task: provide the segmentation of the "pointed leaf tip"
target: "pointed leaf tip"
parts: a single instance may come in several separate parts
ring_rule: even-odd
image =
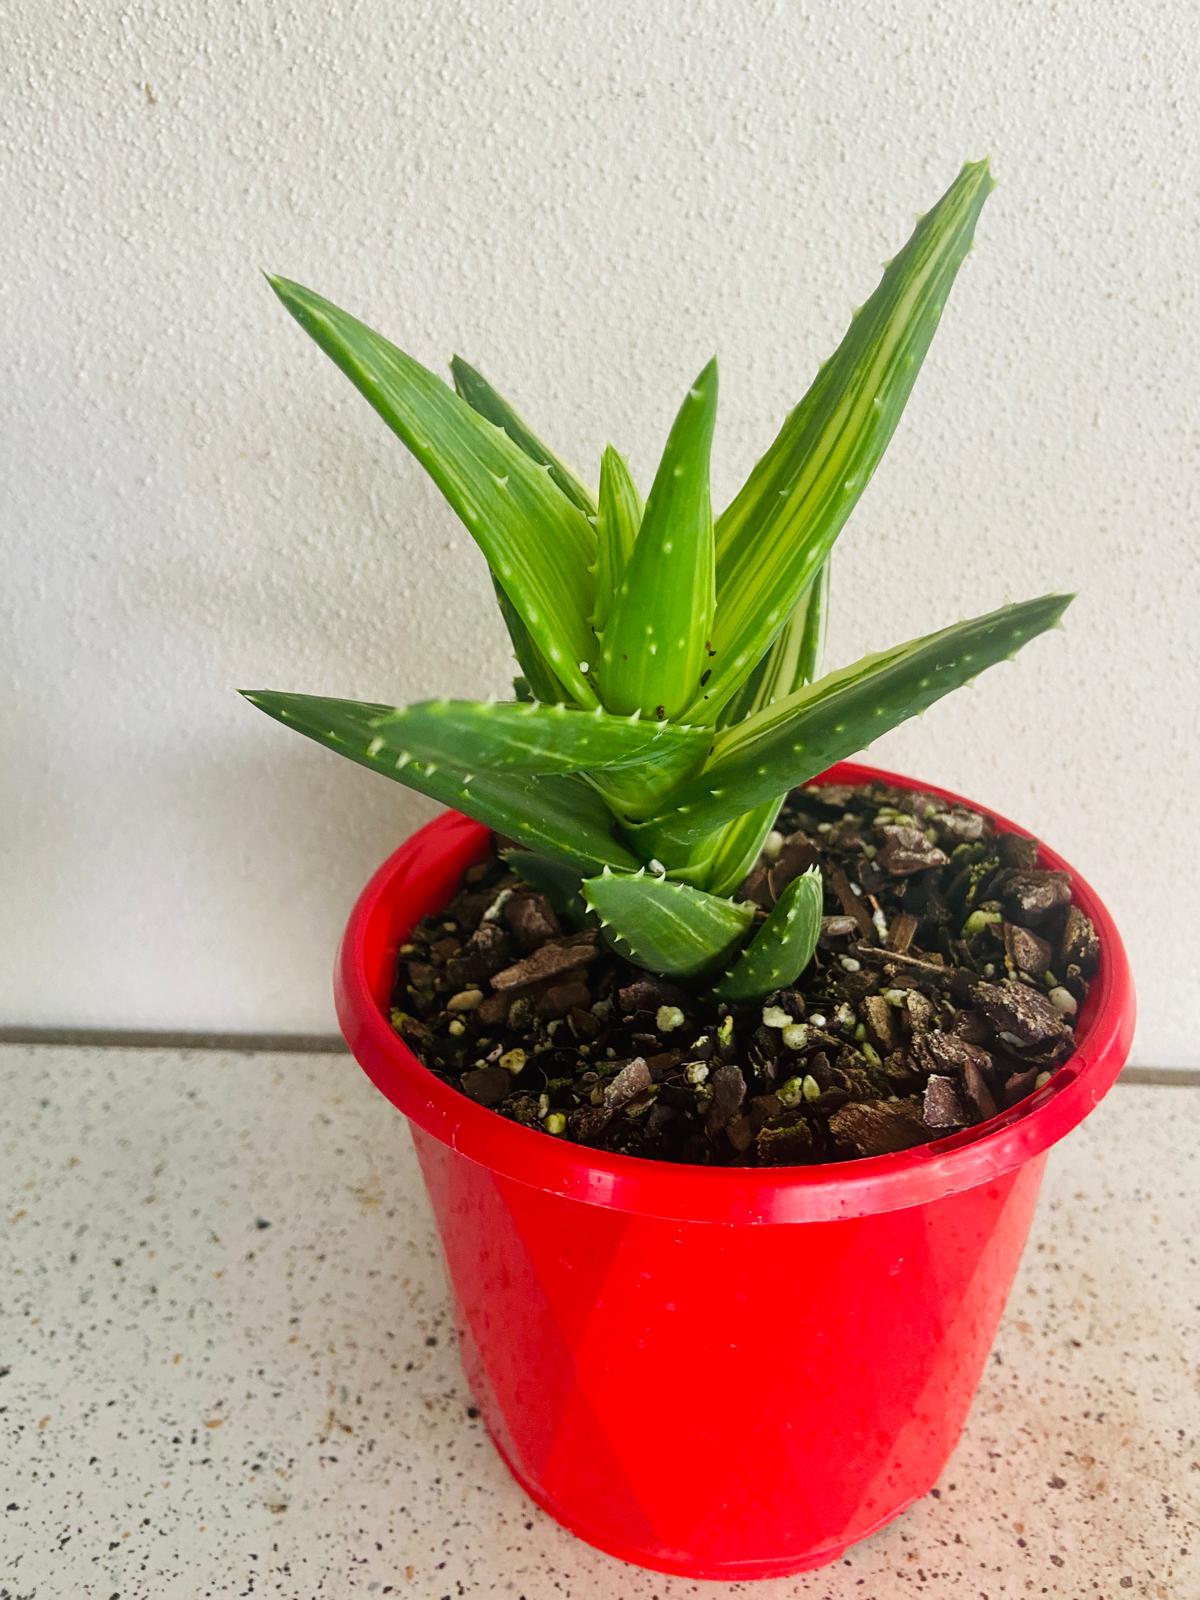
[[[626,462],[612,444],[607,444],[602,454],[597,516],[595,521],[596,547],[592,625],[598,636],[602,636],[633,550],[643,514],[642,501]]]
[[[584,509],[549,475],[548,454],[482,377],[471,399],[464,398],[412,357],[338,306],[301,286],[279,278],[271,284],[287,310],[359,390],[430,475],[482,551],[523,628],[528,631],[564,689],[582,705],[596,705],[598,696],[576,665],[588,659],[594,640],[586,620],[591,601],[595,535]],[[521,663],[530,682],[530,663]],[[580,498],[591,498],[576,484]],[[493,411],[505,424],[490,420]]]
[[[792,694],[718,734],[706,769],[674,790],[664,814],[635,830],[642,849],[675,860],[680,846],[700,841],[712,830],[861,749],[1051,627],[1060,619],[1066,597],[1051,595],[1002,608],[867,657]]]
[[[456,353],[450,363],[455,390],[479,416],[506,435],[556,486],[583,514],[590,524],[596,512],[596,503],[590,492],[577,477],[534,432],[515,409],[476,368]]]
[[[719,382],[718,357],[714,354],[705,365],[697,376],[689,393],[696,398],[708,398],[708,391],[718,389]]]
[[[586,880],[582,887],[589,907],[612,927],[635,963],[660,974],[693,977],[728,959],[744,937],[754,915],[754,908],[660,878],[639,874],[606,874]]]
[[[986,154],[974,161],[968,160],[964,161],[957,182],[967,179],[985,187],[986,194],[992,192],[999,184],[992,171],[990,154]]]
[[[722,999],[744,999],[767,993],[776,988],[795,982],[811,959],[820,935],[823,904],[823,889],[819,868],[813,867],[792,881],[784,890],[775,906],[726,975],[715,987],[714,994]]]
[[[884,453],[911,391],[987,195],[990,179],[986,162],[966,164],[892,260],[878,286],[854,318],[841,343],[716,524],[717,577],[713,672],[691,711],[714,719],[747,678],[813,579]]]
[[[615,590],[603,633],[603,701],[615,711],[641,710],[660,719],[677,717],[694,698],[701,676],[714,608],[714,538],[709,477],[709,465],[717,399],[715,362],[710,362],[689,390],[675,416],[630,555]]]

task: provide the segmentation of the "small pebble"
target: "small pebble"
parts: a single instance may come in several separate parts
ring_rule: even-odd
[[[1078,1009],[1076,1000],[1069,990],[1062,986],[1057,986],[1049,991],[1048,998],[1050,1002],[1060,1014],[1069,1017],[1073,1017]]]
[[[412,957],[413,1012],[395,1008],[393,1025],[415,1045],[423,1045],[474,1101],[557,1137],[623,1150],[638,1117],[650,1144],[692,1155],[702,1136],[717,1146],[715,1160],[764,1165],[879,1154],[976,1122],[1048,1084],[1087,994],[1086,922],[1081,913],[1055,943],[1024,928],[1025,902],[1040,896],[1062,905],[1061,875],[1025,869],[1025,853],[1002,840],[997,852],[1006,873],[990,877],[991,859],[971,860],[966,893],[946,902],[959,912],[950,925],[925,927],[904,899],[924,909],[923,884],[934,890],[961,873],[955,834],[934,802],[917,797],[909,809],[892,803],[866,816],[851,788],[827,795],[826,816],[853,802],[839,823],[820,823],[801,805],[765,837],[752,898],[767,902],[781,873],[786,882],[820,839],[841,862],[838,894],[855,912],[822,916],[822,945],[810,982],[775,988],[746,1006],[721,1004],[702,1020],[692,999],[661,980],[611,978],[604,966],[584,982],[576,967],[610,959],[593,932],[540,941],[519,928],[526,907],[546,904],[540,895],[496,888],[497,862],[475,868],[461,903],[424,922],[405,948]],[[989,1090],[988,1062],[1003,1076],[1029,1048],[1042,1057]],[[1001,897],[971,906],[983,883]],[[961,984],[933,968],[966,968]],[[863,833],[874,826],[879,857]],[[501,965],[512,953],[524,957],[511,969]],[[914,857],[894,861],[899,843]],[[966,1071],[951,1056],[967,1052]],[[834,1145],[824,1142],[825,1113]]]

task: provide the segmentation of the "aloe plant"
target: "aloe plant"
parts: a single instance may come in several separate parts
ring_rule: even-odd
[[[882,280],[729,506],[714,518],[708,476],[719,388],[716,361],[708,362],[685,394],[644,501],[621,454],[606,448],[594,495],[473,367],[455,357],[451,387],[348,313],[293,281],[270,279],[283,305],[351,380],[432,477],[486,556],[520,670],[511,701],[438,700],[402,708],[267,691],[245,692],[258,708],[335,751],[469,814],[517,843],[510,862],[568,915],[599,924],[616,949],[649,970],[707,985],[718,999],[745,999],[793,983],[811,957],[821,928],[822,884],[814,871],[794,880],[768,917],[735,896],[788,792],[930,705],[1058,622],[1071,596],[1051,595],[1011,605],[872,654],[827,676],[819,676],[831,548],[891,439],[992,185],[986,161],[967,165],[886,268]]]

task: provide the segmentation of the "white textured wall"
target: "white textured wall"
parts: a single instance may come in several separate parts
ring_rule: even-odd
[[[1067,627],[878,747],[880,759],[973,793],[1046,835],[1107,894],[1125,929],[1142,991],[1141,1062],[1195,1064],[1194,935],[1197,762],[1197,25],[1192,3],[923,3],[562,5],[184,0],[138,6],[11,0],[4,47],[5,225],[0,234],[7,378],[3,388],[4,620],[0,1019],[9,1023],[257,1029],[329,1028],[328,969],[343,916],[366,873],[429,808],[404,792],[289,735],[234,698],[240,683],[385,699],[501,689],[508,662],[479,558],[413,462],[274,302],[257,267],[293,275],[368,317],[434,366],[458,349],[478,363],[581,468],[611,436],[648,476],[683,387],[714,348],[723,360],[717,489],[731,492],[912,223],[968,156],[990,151],[1000,182],[895,445],[838,548],[833,660],[1052,586],[1081,588]]]

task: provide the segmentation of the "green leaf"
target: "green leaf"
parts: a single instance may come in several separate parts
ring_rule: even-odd
[[[1059,621],[1072,596],[1050,595],[1000,609],[873,655],[790,695],[736,727],[719,733],[706,769],[673,794],[671,808],[662,817],[633,831],[639,848],[671,865],[675,852],[729,819],[811,778],[939,700]]]
[[[498,427],[536,464],[547,468],[555,483],[585,514],[592,516],[595,510],[590,494],[536,436],[515,411],[492,387],[480,373],[456,355],[450,362],[456,391],[476,413]],[[493,573],[493,583],[499,608],[531,696],[543,702],[555,703],[563,699],[565,692],[512,602]]]
[[[816,681],[821,672],[827,633],[832,555],[828,555],[802,600],[803,620],[794,665],[789,673],[780,674],[771,688],[768,705],[808,683]]]
[[[538,437],[516,412],[475,368],[457,355],[450,362],[456,392],[480,415],[502,429],[515,444],[535,463],[548,469],[550,476],[567,498],[589,517],[596,514],[596,505],[590,492]]]
[[[759,996],[794,983],[811,960],[821,933],[823,894],[819,868],[813,867],[789,883],[764,923],[738,957],[727,975],[714,986],[713,993],[718,999],[741,1000]]]
[[[601,800],[583,779],[570,776],[535,776],[519,773],[471,773],[458,766],[416,757],[375,730],[392,709],[387,706],[268,691],[242,691],[246,699],[269,715],[344,756],[466,814],[537,851],[558,857],[583,872],[595,872],[604,866],[636,869],[638,860],[612,836],[612,818]]]
[[[497,580],[493,576],[493,585],[498,607],[505,624],[518,664],[521,668],[528,697],[544,703],[560,703],[566,694],[512,603]]]
[[[602,633],[611,612],[614,597],[621,582],[634,548],[643,513],[642,502],[627,465],[619,453],[609,444],[602,455],[597,523],[597,563],[592,624],[597,633]]]
[[[717,725],[724,727],[741,721],[815,679],[824,645],[827,617],[830,559],[828,557],[782,630],[767,651],[753,674],[721,712]]]
[[[970,244],[980,210],[993,184],[985,161],[967,165],[889,265],[879,286],[853,319],[842,342],[716,525],[717,590],[713,670],[704,702],[708,721],[742,684],[817,572],[882,456],[898,422],[937,326],[947,295]],[[699,701],[691,714],[699,720]]]
[[[453,766],[466,773],[516,771],[538,775],[647,764],[678,749],[705,750],[712,738],[708,730],[610,715],[599,708],[587,711],[531,701],[491,702],[432,700],[398,708],[320,697],[275,694],[258,696],[254,703],[273,712],[285,710],[292,726],[301,718],[313,725],[328,719],[342,733],[352,727],[371,760],[393,765],[402,753],[425,763]]]
[[[513,849],[502,852],[503,858],[510,868],[530,886],[544,895],[558,915],[571,924],[580,928],[592,918],[582,894],[582,880],[579,872],[559,861],[526,849]]]
[[[634,876],[607,874],[586,879],[583,885],[584,898],[620,951],[636,964],[663,975],[691,977],[729,960],[754,919],[754,907],[705,893],[682,883],[642,873]]]
[[[691,728],[688,724],[688,734],[699,736],[696,743],[674,745],[670,751],[653,762],[601,770],[589,770],[590,780],[623,825],[626,819],[639,819],[655,815],[669,800],[674,791],[694,774],[702,769],[711,744],[712,730]]]
[[[777,796],[727,823],[690,849],[686,864],[671,867],[671,876],[719,895],[729,895],[739,887],[759,857],[766,837],[775,823],[785,796]]]
[[[601,678],[603,703],[617,711],[641,710],[657,716],[676,717],[693,699],[706,665],[714,602],[714,544],[709,479],[709,462],[717,399],[717,370],[715,360],[704,368],[683,402],[673,426],[645,508],[634,549],[616,591],[602,641]]]
[[[829,557],[788,623],[771,647],[755,675],[724,710],[723,719],[727,724],[745,718],[815,679],[823,647],[829,583]],[[736,890],[753,866],[787,796],[783,792],[725,824],[713,839],[706,839],[691,849],[687,866],[672,868],[673,875],[720,895]]]
[[[586,620],[591,609],[595,533],[586,516],[501,428],[484,419],[431,372],[361,322],[309,290],[282,278],[271,278],[271,285],[289,312],[351,380],[425,468],[469,530],[518,613],[567,691],[583,705],[596,705],[597,697],[578,665],[595,653],[595,639]]]

